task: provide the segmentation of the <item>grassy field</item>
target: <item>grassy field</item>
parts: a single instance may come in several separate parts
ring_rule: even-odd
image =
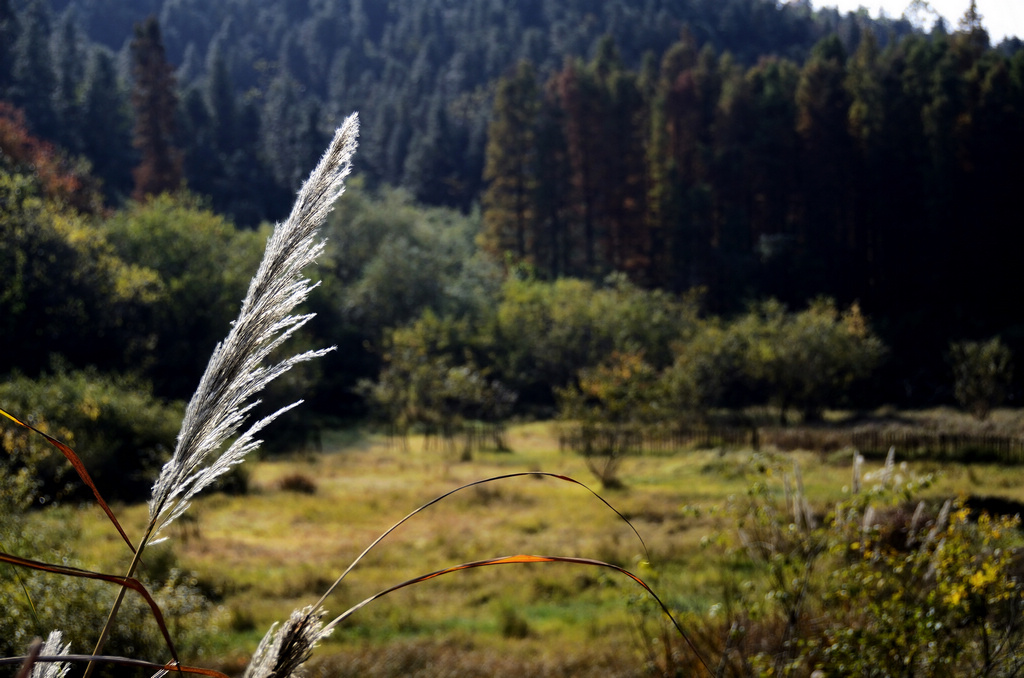
[[[748,490],[752,451],[693,450],[627,459],[621,471],[626,488],[604,493],[577,456],[559,452],[551,424],[534,423],[512,427],[507,438],[511,452],[478,452],[469,462],[414,437],[404,449],[382,437],[351,430],[324,436],[323,452],[248,463],[250,493],[240,496],[213,494],[200,499],[189,513],[195,521],[179,522],[164,555],[154,552],[148,559],[175,558],[223,608],[212,653],[202,664],[237,673],[271,623],[285,619],[292,610],[313,603],[364,548],[407,512],[460,485],[500,474],[539,470],[568,475],[593,487],[636,526],[647,548],[617,515],[582,487],[549,478],[520,477],[469,488],[422,512],[378,545],[326,603],[336,614],[380,590],[410,578],[465,561],[521,553],[597,558],[632,570],[648,581],[673,609],[701,616],[722,597],[723,564],[701,542],[732,525],[725,505]],[[355,614],[317,653],[315,661],[333,675],[643,675],[648,658],[640,621],[651,615],[637,584],[609,570],[556,563],[526,566],[499,566],[452,574],[389,595]],[[960,493],[1024,501],[1024,468],[915,463],[906,471],[940,473],[928,494],[937,497]],[[814,505],[828,505],[850,484],[852,452],[796,452],[772,455],[784,467],[799,462],[807,495]],[[123,549],[97,510],[82,513],[81,561],[98,569],[120,570]],[[118,508],[122,521],[138,531],[145,522],[145,505]]]

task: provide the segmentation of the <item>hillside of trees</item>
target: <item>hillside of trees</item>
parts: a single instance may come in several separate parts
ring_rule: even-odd
[[[840,319],[873,347],[868,361],[843,373],[875,378],[856,387],[846,375],[825,389],[829,406],[920,405],[953,401],[950,342],[1001,337],[1019,356],[1024,348],[1024,299],[1013,273],[1022,246],[1017,189],[1024,141],[1024,53],[1016,40],[993,47],[973,7],[956,26],[819,11],[799,2],[488,2],[288,2],[265,8],[247,0],[209,5],[180,0],[123,6],[98,0],[0,0],[0,337],[0,374],[109,385],[99,375],[127,375],[127,389],[168,400],[187,398],[241,298],[272,220],[281,218],[340,115],[358,109],[365,121],[354,182],[330,222],[328,253],[315,275],[324,281],[309,306],[319,314],[300,342],[340,349],[274,387],[266,406],[305,396],[308,420],[365,415],[372,406],[424,409],[393,390],[399,383],[440,399],[432,408],[486,421],[517,412],[550,415],[562,393],[596,370],[640,365],[689,385],[679,401],[697,409],[791,400],[756,351],[786,335],[781,328],[823,327]],[[709,383],[715,372],[731,372],[736,382]]]
[[[649,60],[639,71],[626,68],[612,40],[604,40],[591,61],[575,60],[545,78],[527,61],[498,84],[487,154],[482,243],[492,254],[529,262],[544,277],[593,276],[624,270],[636,284],[675,291],[704,288],[706,308],[716,313],[737,313],[752,299],[773,297],[797,306],[818,294],[862,305],[906,355],[963,336],[1008,333],[1019,341],[1024,300],[1014,264],[1024,250],[1019,199],[1024,141],[1024,52],[1010,57],[989,48],[985,30],[974,15],[950,35],[910,35],[883,48],[871,32],[849,53],[835,34],[820,41],[803,63],[768,56],[749,67],[686,34],[655,63]]]
[[[131,193],[131,57],[135,25],[156,18],[177,86],[175,145],[181,151],[188,188],[211,198],[213,207],[244,226],[281,218],[295,189],[336,123],[351,110],[359,110],[365,122],[360,170],[371,184],[404,185],[418,200],[468,209],[481,195],[487,125],[496,81],[525,59],[544,77],[563,67],[566,59],[592,57],[602,36],[611,35],[627,68],[640,68],[647,53],[659,59],[688,25],[696,41],[749,66],[766,54],[802,61],[821,37],[837,33],[848,50],[855,49],[861,33],[876,33],[883,45],[913,31],[910,22],[825,11],[813,12],[807,4],[741,0],[559,2],[554,0],[444,2],[298,1],[268,4],[247,0],[213,3],[173,0],[122,3],[99,0],[1,0],[0,98],[26,110],[32,132],[89,159],[109,201],[119,202]]]

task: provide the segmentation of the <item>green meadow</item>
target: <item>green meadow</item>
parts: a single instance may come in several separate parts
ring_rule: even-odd
[[[651,585],[696,640],[713,633],[713,616],[736,586],[757,586],[758,572],[727,554],[738,523],[731,507],[761,481],[781,500],[785,470],[798,463],[807,500],[820,511],[850,494],[852,452],[696,449],[627,458],[620,471],[625,488],[604,492],[577,455],[559,450],[554,425],[540,422],[512,426],[506,438],[511,452],[479,451],[467,462],[435,440],[412,435],[403,442],[359,429],[325,434],[322,451],[246,461],[247,494],[214,493],[197,499],[188,520],[175,524],[169,544],[153,546],[146,559],[167,568],[167,561],[192,574],[196,586],[217,604],[212,631],[199,662],[231,674],[241,671],[265,630],[294,610],[313,603],[373,540],[409,512],[439,496],[474,481],[517,472],[542,471],[570,476],[599,492],[639,533],[583,487],[549,477],[521,476],[468,487],[421,512],[375,547],[324,604],[335,615],[388,586],[459,563],[520,553],[598,559],[633,571]],[[612,570],[575,564],[500,565],[450,574],[391,593],[354,614],[317,649],[313,664],[334,675],[448,675],[437,666],[449,666],[463,675],[566,675],[647,675],[661,665],[666,641],[685,666],[693,666],[682,640],[667,626],[638,584]],[[959,494],[1024,501],[1024,468],[915,462],[899,469],[908,476],[936,473],[936,480],[921,496],[932,501]],[[114,572],[123,560],[123,547],[99,510],[91,506],[73,514],[80,535],[73,550],[90,569]],[[143,504],[115,508],[129,531],[141,529],[148,515]],[[36,514],[34,520],[69,519],[65,510]],[[882,466],[877,461],[864,463],[865,477]]]

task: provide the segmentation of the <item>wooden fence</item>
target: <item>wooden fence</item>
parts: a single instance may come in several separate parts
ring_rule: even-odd
[[[504,423],[470,421],[447,426],[421,427],[415,431],[423,435],[423,451],[438,451],[452,453],[460,452],[465,455],[473,451],[487,450],[508,451],[505,439],[506,427]],[[390,424],[385,427],[390,446],[402,449],[408,449],[408,436],[413,432],[409,427],[401,428]]]
[[[927,431],[895,431],[850,429],[827,427],[771,427],[702,425],[677,427],[669,429],[643,429],[606,426],[586,428],[565,425],[559,432],[559,446],[561,450],[587,454],[666,454],[689,448],[744,448],[759,449],[766,445],[783,450],[801,449],[824,452],[852,448],[869,457],[884,457],[891,447],[895,447],[901,459],[927,459],[947,461],[986,462],[1009,464],[1024,464],[1024,437],[988,434],[958,434]]]

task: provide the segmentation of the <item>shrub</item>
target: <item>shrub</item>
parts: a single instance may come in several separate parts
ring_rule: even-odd
[[[295,473],[282,477],[279,482],[279,488],[284,491],[313,495],[317,492],[317,485],[315,481],[307,475],[300,473]]]
[[[485,371],[477,368],[472,358],[469,324],[465,321],[439,317],[429,310],[415,322],[405,327],[388,331],[385,336],[384,367],[375,383],[365,380],[358,386],[377,416],[396,428],[404,437],[412,426],[420,426],[427,435],[441,434],[450,448],[454,448],[456,433],[466,432],[462,458],[469,458],[473,438],[465,430],[467,422],[478,421],[497,423],[508,417],[518,396],[497,380],[489,379]]]
[[[18,413],[30,423],[73,446],[106,497],[128,501],[145,498],[159,467],[172,449],[182,413],[180,404],[169,405],[155,398],[148,384],[130,376],[105,375],[92,370],[68,371],[58,365],[53,374],[35,380],[15,375],[0,384],[0,400],[6,410]],[[77,483],[66,487],[67,463],[40,438],[23,429],[6,428],[0,444],[8,457],[8,471],[27,469],[39,483],[37,497],[45,500],[62,496],[84,498],[92,496]]]
[[[115,592],[111,589],[97,589],[96,582],[0,566],[13,575],[0,577],[0,656],[21,655],[35,636],[45,637],[54,628],[64,630],[64,640],[80,651],[93,643],[105,621]],[[178,569],[173,555],[166,548],[148,552],[142,579],[160,606],[179,652],[191,660],[202,654],[215,634],[218,618],[217,609],[200,591],[191,575]],[[8,550],[78,566],[72,550],[80,538],[73,510],[61,508],[63,520],[33,522],[30,529],[26,524],[23,514],[0,501],[4,521],[0,521],[0,543]],[[141,657],[160,657],[166,653],[164,639],[151,617],[151,610],[141,599],[133,597],[126,600],[121,613],[121,622],[113,629],[109,644],[110,653]],[[116,666],[98,672],[106,676],[125,675]]]
[[[783,421],[789,408],[795,408],[807,419],[818,419],[824,408],[846,395],[854,383],[870,375],[885,353],[885,346],[873,331],[856,303],[841,312],[831,299],[815,300],[805,311],[789,314],[779,302],[770,301],[757,305],[733,325],[732,330],[739,333],[748,349],[743,363],[746,376],[767,393],[770,400],[779,407]]]
[[[761,475],[753,484],[747,498],[736,504],[735,529],[725,536],[731,552],[729,572],[741,573],[742,581],[726,576],[727,594],[716,608],[717,629],[729,629],[725,646],[713,650],[722,656],[722,675],[809,676],[820,670],[832,675],[890,676],[1016,675],[1024,665],[1024,586],[1017,576],[1016,544],[1020,543],[1019,518],[972,515],[959,499],[948,500],[940,509],[915,500],[915,496],[929,480],[911,478],[893,464],[891,455],[884,469],[862,479],[856,462],[853,490],[824,513],[813,510],[802,493],[798,467],[792,476],[776,463],[761,457]],[[781,493],[772,478],[782,477],[785,491]]]
[[[1004,345],[997,336],[983,342],[973,341],[954,342],[949,346],[948,359],[953,371],[955,396],[960,406],[979,420],[985,420],[993,408],[997,407],[1005,400],[1012,376],[1012,354],[1009,348]]]
[[[622,488],[622,482],[618,475],[618,469],[624,457],[636,452],[647,426],[665,419],[670,414],[664,411],[664,401],[658,373],[640,354],[613,353],[605,363],[596,367],[582,370],[579,377],[579,385],[559,390],[559,418],[578,428],[582,443],[578,448],[591,472],[595,474],[606,488]]]

